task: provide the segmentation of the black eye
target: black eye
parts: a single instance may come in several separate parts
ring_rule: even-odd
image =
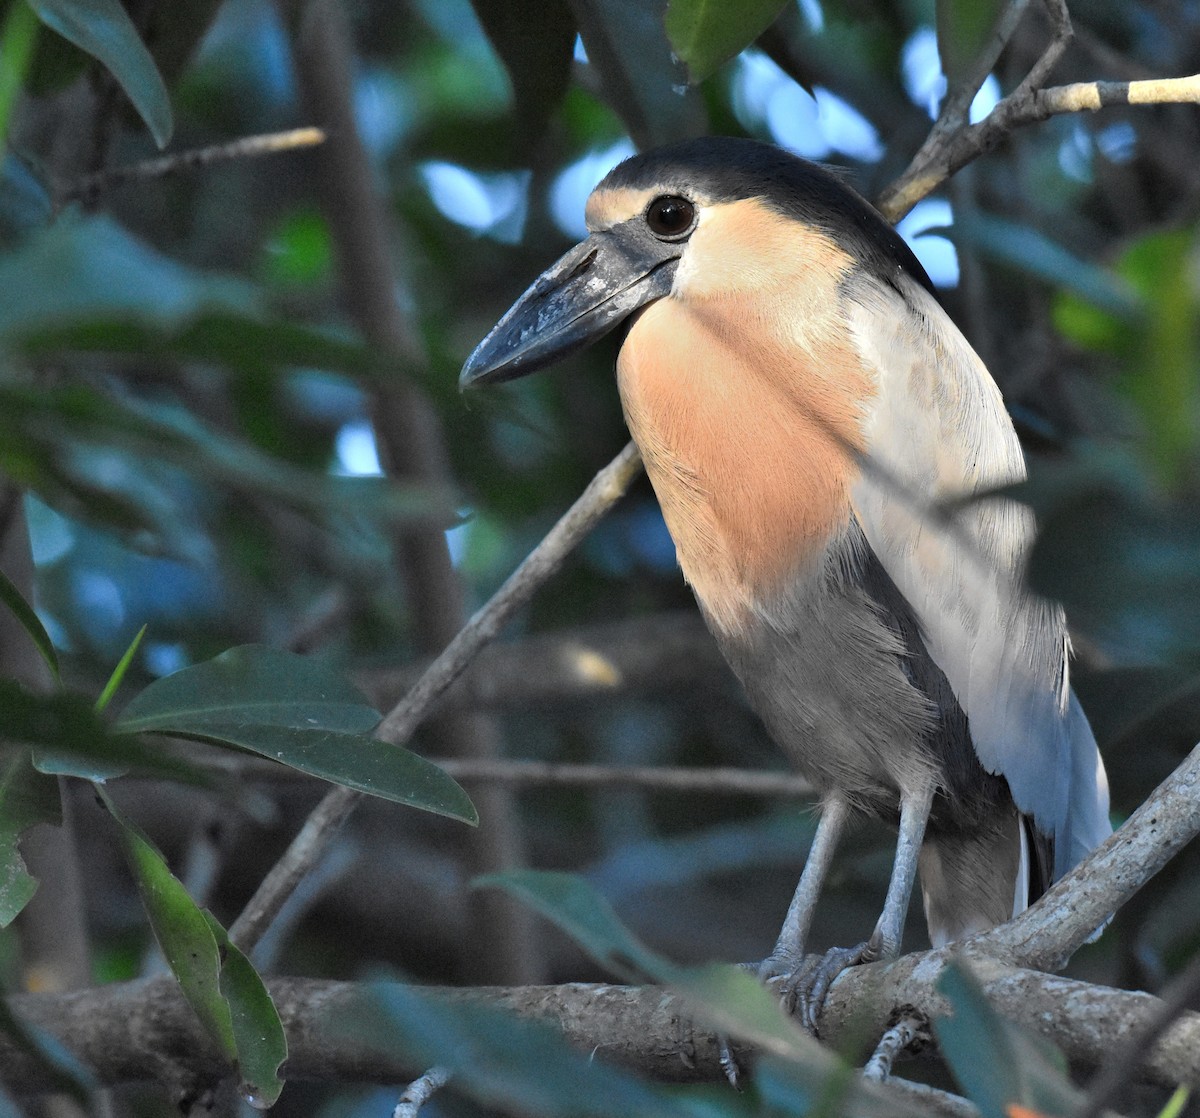
[[[646,211],[646,222],[652,233],[661,238],[670,239],[680,239],[690,231],[695,221],[696,214],[694,204],[684,197],[672,195],[664,195],[653,200]]]

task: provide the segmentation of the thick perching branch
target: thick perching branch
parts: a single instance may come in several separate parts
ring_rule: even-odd
[[[487,1005],[553,1024],[582,1052],[594,1053],[659,1080],[681,1082],[721,1081],[717,1037],[691,1023],[682,1000],[660,988],[564,983],[559,986],[467,989],[427,988],[422,992],[451,1002]],[[169,976],[57,995],[17,995],[8,1004],[20,1018],[54,1035],[106,1085],[158,1079],[162,1075],[164,1051],[178,1060],[179,1070],[207,1080],[221,1077],[228,1069]],[[1108,1061],[1120,1040],[1151,1023],[1162,1003],[1156,998],[974,959],[969,965],[992,1003],[1005,1017],[1050,1037],[1073,1059],[1094,1067]],[[370,984],[284,978],[267,981],[289,1038],[288,1079],[314,1081],[399,1083],[424,1071],[380,1038],[380,1045],[365,1051],[360,1030],[347,1025],[375,1018],[376,992]],[[946,949],[906,957],[885,969],[882,964],[852,969],[834,985],[824,1033],[833,1043],[861,1037],[861,1029],[889,1010],[877,1009],[885,996],[902,993],[920,1008],[944,1009],[934,985],[952,954]],[[1178,1018],[1146,1058],[1143,1072],[1153,1082],[1200,1084],[1200,1014],[1187,1013]],[[27,1095],[47,1089],[43,1069],[25,1050],[0,1033],[0,1061],[8,1090]]]
[[[977,941],[985,951],[1029,967],[1052,971],[1060,969],[1101,924],[1140,890],[1164,865],[1200,832],[1200,748],[1199,744],[1117,831],[1046,892],[1039,902],[1015,919],[980,936]]]
[[[871,1028],[886,1030],[894,1004],[910,1005],[929,1017],[947,1010],[936,983],[948,962],[963,959],[1001,1015],[1049,1036],[1072,1059],[1093,1067],[1105,1065],[1130,1037],[1154,1038],[1140,1063],[1146,1077],[1158,1083],[1200,1083],[1200,1014],[1184,1013],[1163,1028],[1164,1003],[1151,995],[1121,991],[1025,969],[1027,964],[1058,960],[1093,923],[1130,896],[1200,829],[1200,745],[1124,825],[1020,920],[955,947],[909,955],[891,963],[851,968],[831,988],[821,1020],[822,1036],[835,1044]],[[181,1053],[183,1070],[219,1078],[224,1066],[170,978],[163,978],[60,995],[16,996],[8,1003],[22,1018],[49,1031],[108,1084],[154,1078],[162,1073],[161,1052]],[[497,1005],[556,1024],[581,1050],[601,1050],[621,1063],[661,1079],[720,1080],[716,1039],[690,1024],[680,1003],[660,989],[568,984],[563,986],[446,991],[440,996]],[[368,985],[279,978],[269,985],[289,1034],[289,1078],[397,1082],[422,1072],[392,1052],[364,1054],[358,1033],[337,1024],[361,1015],[373,996]],[[0,1035],[0,1062],[7,1086],[23,1093],[46,1088],[40,1066]],[[1065,929],[1056,946],[1054,928]]]

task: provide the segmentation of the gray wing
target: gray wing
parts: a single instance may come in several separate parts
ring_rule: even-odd
[[[846,293],[846,317],[865,368],[876,377],[878,394],[864,425],[867,453],[851,501],[869,544],[914,611],[930,654],[947,678],[967,716],[972,740],[983,767],[1006,778],[1018,808],[1055,840],[1055,879],[1110,833],[1107,781],[1094,739],[1068,681],[1069,643],[1062,609],[1025,591],[1022,579],[1035,528],[1028,508],[1000,496],[973,498],[1026,477],[1020,445],[998,390],[983,364],[933,297],[918,285],[901,278],[898,291],[864,279]]]

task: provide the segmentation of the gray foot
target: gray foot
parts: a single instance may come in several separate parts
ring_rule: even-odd
[[[762,967],[773,967],[765,975],[760,968],[760,976],[766,978],[779,977],[776,988],[785,1012],[799,1018],[801,1025],[813,1036],[818,1036],[818,1023],[825,999],[831,985],[843,972],[851,967],[875,961],[882,956],[874,937],[852,948],[831,948],[821,957],[788,970],[777,969],[778,965],[769,960]]]

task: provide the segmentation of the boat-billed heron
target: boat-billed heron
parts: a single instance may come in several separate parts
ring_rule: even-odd
[[[821,793],[822,811],[810,853],[777,944],[759,972],[781,983],[811,1027],[829,984],[846,965],[896,956],[918,868],[930,937],[935,947],[991,927],[1018,913],[1110,832],[1107,783],[1097,745],[1068,681],[1069,642],[1062,610],[1026,590],[1022,579],[1035,528],[1027,508],[997,492],[1025,477],[1021,447],[994,380],[939,303],[927,275],[906,244],[867,202],[828,172],[772,146],[747,140],[707,138],[631,157],[608,174],[586,202],[588,237],[542,275],[472,353],[461,374],[463,387],[512,379],[546,366],[625,323],[616,376],[624,412],[706,623],[772,736]],[[800,970],[815,902],[846,820],[856,812],[899,822],[898,844],[882,913],[869,940]]]

